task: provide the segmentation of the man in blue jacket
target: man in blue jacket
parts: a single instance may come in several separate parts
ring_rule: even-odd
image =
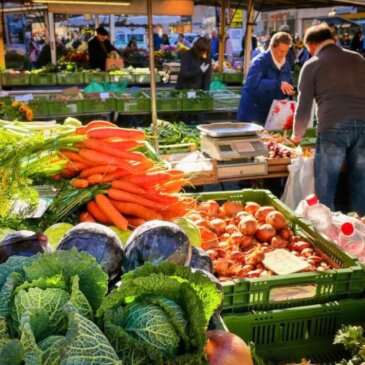
[[[278,32],[272,36],[270,43],[269,49],[265,52],[257,56],[251,63],[241,97],[237,116],[237,120],[243,122],[253,122],[262,125],[264,125],[272,103],[274,99],[281,100],[286,98],[294,94],[294,88],[292,84],[291,69],[289,64],[285,58],[292,44],[292,38],[288,33],[282,32]]]

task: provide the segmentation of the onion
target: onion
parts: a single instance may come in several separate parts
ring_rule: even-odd
[[[273,211],[275,211],[275,208],[271,206],[265,206],[260,208],[259,208],[255,214],[255,218],[261,223],[264,223],[268,214]]]
[[[219,235],[225,232],[226,227],[226,223],[223,219],[219,218],[213,218],[209,223],[211,228],[215,233]]]
[[[227,201],[222,205],[222,209],[226,216],[230,218],[235,216],[237,212],[242,211],[243,211],[243,207],[242,204],[239,203],[234,201]]]
[[[274,212],[270,212],[266,217],[266,223],[270,224],[277,230],[279,230],[283,228],[287,225],[285,217],[282,213],[277,211],[272,211]]]
[[[206,352],[208,360],[210,365],[253,365],[251,354],[249,349],[245,342],[240,338],[232,333],[221,330],[213,330],[207,332],[208,338],[209,339],[206,346]]]
[[[270,242],[273,237],[275,236],[276,232],[274,228],[269,224],[262,224],[258,229],[256,233],[256,239],[260,242]]]
[[[251,213],[249,214],[255,215],[257,211],[261,206],[258,204],[254,202],[247,202],[244,208],[246,212]]]
[[[251,216],[247,216],[249,217],[243,217],[240,221],[238,227],[239,231],[244,235],[254,235],[256,232],[258,228],[258,224],[256,220],[256,219]]]
[[[212,200],[209,200],[201,203],[197,206],[197,210],[206,212],[210,217],[214,217],[218,215],[220,206],[219,205],[216,201]]]

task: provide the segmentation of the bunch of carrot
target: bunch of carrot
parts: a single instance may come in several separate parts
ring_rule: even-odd
[[[66,168],[60,173],[63,177],[72,178],[71,183],[74,188],[83,189],[96,184],[101,185],[100,193],[87,203],[85,212],[80,215],[80,221],[95,221],[108,225],[112,224],[123,230],[141,225],[146,221],[156,219],[170,220],[184,215],[196,203],[191,199],[183,198],[176,195],[183,187],[189,184],[188,180],[184,178],[184,173],[177,170],[164,171],[142,153],[135,150],[144,145],[145,133],[141,130],[121,128],[112,123],[104,121],[95,121],[76,129],[76,133],[85,136],[85,141],[76,145],[76,151],[60,150],[60,156],[67,160]]]

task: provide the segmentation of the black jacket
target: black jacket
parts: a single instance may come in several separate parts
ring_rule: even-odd
[[[104,50],[96,36],[95,36],[88,42],[89,62],[90,68],[95,69],[99,69],[103,71],[105,71],[105,65],[108,53],[112,51],[117,51],[115,47],[112,45],[108,39],[104,41],[104,43],[106,51]]]
[[[209,57],[206,59],[198,58],[192,49],[190,49],[181,56],[181,66],[180,71],[177,82],[176,89],[193,89],[209,91],[210,87],[211,75],[211,66],[208,69],[204,74],[199,66],[204,63],[211,65],[211,61]]]

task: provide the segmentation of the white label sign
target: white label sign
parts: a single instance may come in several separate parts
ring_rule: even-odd
[[[110,96],[108,92],[101,92],[100,94],[100,98],[104,100],[107,99],[109,99]]]
[[[292,254],[284,249],[275,249],[275,250],[266,254],[264,259],[263,263],[267,268],[280,275],[285,275],[301,271],[309,267],[310,266],[307,262]]]
[[[33,100],[33,95],[31,94],[25,94],[23,95],[17,95],[14,97],[15,101],[22,102],[27,102]]]
[[[188,91],[187,93],[187,97],[188,99],[195,98],[196,98],[196,92],[194,91]]]

